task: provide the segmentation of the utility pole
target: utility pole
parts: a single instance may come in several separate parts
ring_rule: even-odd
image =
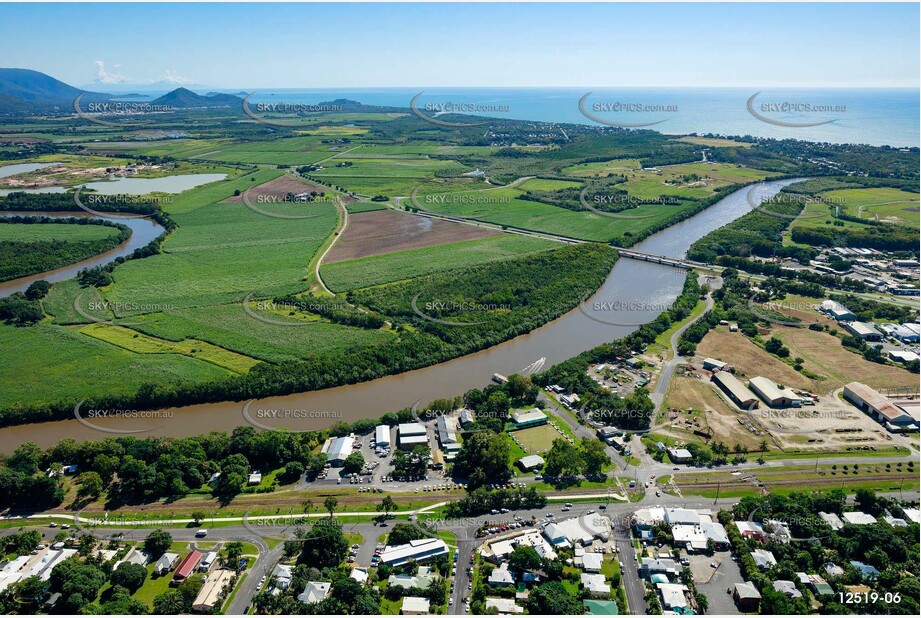
[[[714,500],[714,504],[717,504],[719,497],[721,485],[721,481],[718,480],[718,486],[716,496]]]

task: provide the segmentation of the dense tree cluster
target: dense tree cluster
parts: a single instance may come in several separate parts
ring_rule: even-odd
[[[5,281],[51,270],[65,266],[112,249],[128,239],[132,231],[127,226],[104,220],[71,217],[67,218],[33,217],[15,216],[17,217],[0,217],[0,224],[21,224],[38,225],[45,224],[90,225],[114,228],[118,232],[98,240],[75,240],[55,239],[43,241],[0,241],[0,281]]]

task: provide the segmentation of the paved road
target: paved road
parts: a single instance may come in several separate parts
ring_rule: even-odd
[[[711,311],[714,305],[712,295],[708,293],[706,299],[706,306],[704,311],[698,316],[680,327],[670,338],[671,358],[664,364],[656,384],[656,388],[650,394],[650,398],[656,406],[652,415],[654,419],[660,410],[663,403],[671,380],[678,365],[687,364],[687,360],[678,353],[678,342],[681,336],[685,331]],[[713,277],[707,282],[713,289],[717,289],[723,285],[720,277]]]
[[[625,591],[630,613],[637,615],[644,615],[648,612],[645,600],[645,586],[640,576],[629,522],[627,516],[633,512],[625,512],[623,516],[616,519],[612,523],[615,542],[618,552],[618,559],[623,566],[621,570],[622,583]]]

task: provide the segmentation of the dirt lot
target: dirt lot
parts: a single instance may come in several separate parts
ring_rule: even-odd
[[[818,383],[805,377],[790,366],[776,359],[750,341],[740,332],[730,333],[725,325],[709,332],[698,347],[698,355],[702,357],[712,357],[728,363],[735,368],[737,377],[744,382],[749,378],[759,375],[793,388],[811,390],[818,389],[823,393],[833,389],[824,387],[824,381]],[[840,349],[840,342],[836,344]]]
[[[679,377],[674,379],[670,385],[666,401],[668,408],[674,408],[678,411],[665,411],[664,426],[657,428],[656,432],[686,440],[703,441],[701,437],[691,434],[696,429],[705,430],[709,428],[713,434],[713,440],[720,441],[731,446],[737,444],[744,446],[753,451],[757,450],[764,436],[756,436],[739,423],[738,419],[744,415],[733,410],[715,391],[707,381],[693,377]],[[704,412],[704,416],[690,415],[685,412],[689,407]],[[694,422],[700,422],[699,426]]]
[[[295,177],[284,175],[248,190],[248,197],[252,202],[265,197],[283,198],[288,193],[316,192],[329,194],[329,190],[325,187],[318,186]],[[357,201],[345,195],[336,194],[344,205]],[[229,197],[222,203],[232,203],[242,201],[242,195]]]
[[[349,225],[338,242],[326,257],[325,263],[331,263],[371,256],[482,238],[500,233],[471,226],[411,215],[389,210],[382,210],[355,214],[349,217]]]

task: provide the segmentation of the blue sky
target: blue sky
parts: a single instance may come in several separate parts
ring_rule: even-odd
[[[4,40],[2,66],[37,69],[79,87],[101,76],[103,81],[151,82],[164,79],[225,88],[270,88],[438,86],[689,86],[919,87],[919,4],[472,4],[114,4],[0,4],[0,40]]]

